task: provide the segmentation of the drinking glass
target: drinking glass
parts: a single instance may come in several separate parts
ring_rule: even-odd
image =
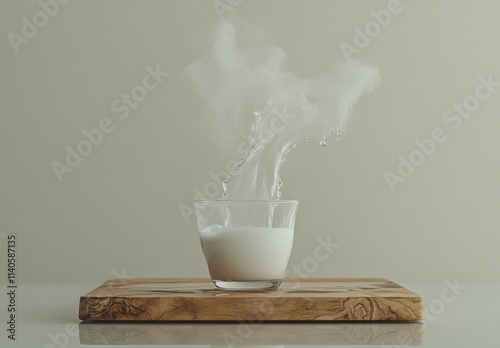
[[[201,244],[211,278],[217,288],[236,290],[251,289],[275,289],[280,285],[285,273],[289,257],[292,249],[294,232],[294,226],[298,204],[295,200],[260,201],[240,200],[197,200],[193,202],[196,212]]]

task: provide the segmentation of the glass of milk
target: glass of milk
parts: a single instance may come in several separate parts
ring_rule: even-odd
[[[202,248],[211,278],[217,288],[240,290],[251,289],[273,289],[279,286],[285,273],[293,242],[294,226],[298,202],[293,200],[263,201],[223,200],[196,200],[194,204],[198,221],[198,229]]]

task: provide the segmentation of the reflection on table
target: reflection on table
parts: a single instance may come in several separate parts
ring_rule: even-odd
[[[247,322],[235,323],[157,323],[137,322],[133,323],[119,322],[83,322],[79,324],[80,343],[91,345],[152,345],[156,344],[169,345],[212,345],[216,346],[247,345],[390,345],[418,345],[423,343],[424,331],[424,326],[421,322],[409,323],[381,322],[377,323],[285,323],[251,323]]]

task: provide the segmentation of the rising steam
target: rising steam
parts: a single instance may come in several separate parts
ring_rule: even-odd
[[[327,137],[331,134],[344,132],[351,114],[351,108],[361,95],[368,93],[378,86],[380,79],[377,68],[368,66],[355,62],[337,66],[315,78],[301,78],[284,69],[286,54],[280,47],[268,45],[259,46],[247,37],[241,37],[232,23],[225,22],[216,27],[214,43],[211,50],[204,59],[192,63],[187,69],[187,73],[206,102],[207,109],[220,131],[217,136],[227,142],[235,141],[238,137],[234,129],[239,127],[248,140],[248,148],[224,184],[224,199],[271,200],[279,199],[281,183],[279,172],[287,153],[299,144],[311,140],[316,140],[325,146]]]

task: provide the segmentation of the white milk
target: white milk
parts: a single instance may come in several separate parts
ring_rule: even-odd
[[[202,247],[212,279],[217,280],[249,281],[254,280],[272,280],[281,279],[285,273],[293,242],[293,229],[287,228],[243,227],[226,227],[218,225],[205,227],[200,233]]]

